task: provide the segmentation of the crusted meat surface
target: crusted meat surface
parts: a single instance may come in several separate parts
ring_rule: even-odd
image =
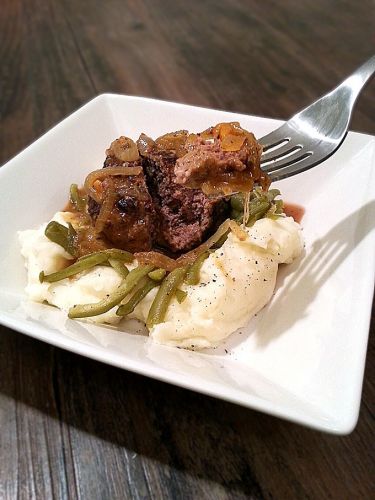
[[[89,212],[97,229],[113,246],[133,252],[138,251],[149,251],[152,247],[155,231],[155,212],[153,202],[147,188],[143,171],[139,174],[132,176],[108,176],[101,182],[102,192],[102,199],[100,205],[92,199],[89,200]],[[116,167],[141,166],[141,158],[133,162],[122,162],[108,149],[104,167]]]

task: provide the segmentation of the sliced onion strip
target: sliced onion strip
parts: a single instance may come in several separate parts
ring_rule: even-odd
[[[229,225],[230,229],[235,236],[236,236],[238,240],[243,241],[245,241],[247,237],[247,233],[238,225],[236,221],[232,220],[230,220]]]
[[[102,204],[97,218],[95,222],[95,229],[99,234],[103,230],[105,225],[108,220],[115,203],[116,199],[116,192],[112,189],[107,192]]]
[[[149,264],[171,271],[177,268],[192,264],[196,260],[199,255],[208,250],[216,243],[220,240],[220,239],[230,228],[230,219],[227,219],[220,225],[214,234],[203,243],[194,249],[184,254],[175,260],[160,253],[155,251],[134,253],[134,255],[140,264],[144,265]]]
[[[101,203],[97,196],[97,193],[92,185],[98,180],[102,180],[110,176],[124,176],[139,175],[142,171],[142,167],[124,167],[108,167],[93,171],[86,177],[84,185],[87,194],[91,196],[97,203]]]
[[[154,251],[147,252],[136,252],[134,255],[140,265],[154,265],[155,267],[164,269],[168,271],[171,271],[178,267],[177,261],[161,253]]]
[[[135,142],[131,139],[124,136],[122,136],[117,139],[111,143],[110,148],[106,152],[107,155],[113,155],[121,161],[126,162],[131,162],[135,161],[139,159],[139,154],[137,146]]]

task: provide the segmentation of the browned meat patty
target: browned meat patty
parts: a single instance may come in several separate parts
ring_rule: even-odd
[[[90,198],[89,203],[89,212],[95,223],[97,231],[104,235],[114,247],[134,252],[138,251],[149,251],[152,247],[155,231],[155,212],[153,202],[147,188],[143,171],[139,174],[130,176],[124,175],[108,176],[101,183],[101,204]],[[119,138],[108,148],[104,167],[127,167],[142,166],[140,157],[134,161],[124,161],[120,159],[124,145],[124,138]]]
[[[101,196],[99,203],[91,199],[89,203],[89,211],[95,223],[96,230],[106,238],[114,246],[134,252],[147,251],[156,246],[162,247],[171,253],[183,253],[197,246],[210,236],[227,215],[229,210],[228,203],[221,198],[210,198],[199,189],[194,188],[195,183],[200,186],[201,178],[210,177],[216,179],[218,175],[238,173],[245,173],[252,183],[262,178],[259,163],[261,149],[253,136],[235,124],[220,124],[200,134],[189,134],[184,130],[168,134],[159,138],[155,141],[142,134],[136,144],[123,136],[113,142],[107,152],[104,167],[114,169],[115,173],[108,176],[101,180],[99,188]],[[118,168],[135,166],[142,167],[143,171],[137,175],[129,176],[118,174]],[[187,183],[182,186],[177,180]]]
[[[228,193],[236,191],[250,191],[255,182],[261,182],[265,176],[260,169],[260,160],[262,148],[253,135],[240,127],[237,122],[219,124],[199,134],[192,134],[188,136],[185,145],[186,154],[177,159],[175,168],[176,182],[191,188],[200,188],[207,193]]]

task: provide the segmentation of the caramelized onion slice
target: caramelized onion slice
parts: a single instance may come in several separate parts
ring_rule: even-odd
[[[230,229],[230,219],[227,219],[220,225],[214,234],[203,243],[194,249],[181,256],[175,260],[160,253],[155,251],[134,253],[134,256],[141,265],[151,265],[171,271],[179,267],[182,267],[191,264],[203,253],[211,248],[214,244],[218,242],[223,235]]]
[[[92,172],[86,177],[84,185],[87,194],[91,196],[97,203],[101,203],[101,200],[98,199],[97,192],[93,186],[96,181],[101,181],[110,176],[124,176],[139,175],[142,171],[142,167],[107,167],[102,169],[96,170]]]
[[[234,193],[241,192],[251,192],[254,186],[254,181],[252,177],[248,175],[244,175],[240,173],[235,175],[228,174],[226,177],[224,173],[220,178],[213,180],[209,179],[202,183],[201,188],[202,192],[207,196],[212,197],[223,195],[228,196]]]
[[[221,142],[221,146],[222,150],[227,151],[239,151],[243,145],[246,139],[246,135],[237,135],[230,133],[223,137],[223,138]]]
[[[155,143],[158,149],[163,150],[167,150],[174,151],[178,157],[182,156],[186,153],[185,146],[186,140],[188,136],[188,131],[184,130],[180,130],[175,132],[166,134],[156,139]]]
[[[137,146],[139,151],[142,156],[146,156],[152,151],[153,147],[154,149],[155,141],[151,138],[142,132],[141,134],[137,141]]]
[[[95,222],[95,229],[98,233],[102,232],[107,222],[108,221],[114,205],[116,201],[116,192],[111,188],[108,192],[104,198],[97,218]]]
[[[209,127],[209,128],[200,133],[199,135],[202,139],[206,141],[213,140],[218,137],[218,134],[215,134],[213,131],[213,127]],[[189,137],[193,135],[196,139],[197,135],[195,134],[190,134]]]
[[[155,267],[164,269],[168,271],[171,271],[178,267],[177,261],[161,253],[154,251],[147,252],[138,252],[133,255],[137,260],[139,264],[144,265],[154,265]]]
[[[232,220],[230,220],[229,225],[230,229],[235,236],[236,236],[238,240],[243,241],[245,241],[248,235],[247,234],[238,224],[236,221]]]
[[[121,161],[126,162],[131,162],[135,161],[139,159],[139,154],[137,146],[135,142],[131,139],[124,136],[122,136],[117,139],[111,143],[110,148],[105,152],[109,155],[113,155]]]
[[[229,134],[236,135],[244,135],[245,132],[240,125],[239,122],[221,122],[212,128],[212,131],[215,136],[220,138],[221,140]]]
[[[221,142],[221,146],[224,151],[236,151],[240,150],[246,140],[250,141],[250,143],[255,140],[254,135],[244,129],[240,126],[239,122],[229,122],[227,123],[220,123],[212,128],[212,133],[215,137],[219,138]]]
[[[194,149],[198,139],[198,135],[193,133],[192,133],[187,136],[184,146],[184,148],[186,152],[191,150]],[[200,137],[208,140],[208,136],[203,137],[201,133],[200,136]],[[210,137],[213,139],[213,136]]]

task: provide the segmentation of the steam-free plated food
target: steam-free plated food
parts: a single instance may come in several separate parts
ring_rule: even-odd
[[[49,222],[37,229],[20,232],[19,238],[28,273],[27,293],[30,299],[59,307],[73,319],[114,324],[126,330],[126,318],[136,318],[146,323],[151,338],[160,343],[195,349],[216,346],[237,329],[242,326],[269,301],[274,290],[278,264],[290,262],[300,254],[303,246],[300,226],[290,217],[285,216],[278,190],[269,189],[269,180],[260,168],[261,147],[252,135],[235,123],[217,125],[199,134],[190,134],[186,131],[171,133],[153,140],[142,133],[136,142],[125,136],[115,140],[107,150],[104,168],[95,170],[88,175],[81,189],[75,183],[71,186],[69,202],[65,210],[54,215]]]

